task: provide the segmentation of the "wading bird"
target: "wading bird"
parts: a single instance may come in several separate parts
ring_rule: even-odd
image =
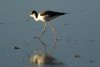
[[[48,23],[54,34],[55,44],[57,39],[55,33],[55,30],[49,21],[57,17],[61,16],[65,14],[70,14],[68,13],[59,12],[53,11],[45,11],[38,13],[34,10],[32,12],[31,10],[30,17],[34,18],[35,21],[42,21],[43,23],[43,31],[40,35],[39,37],[40,37],[45,33],[46,29],[46,23]],[[27,20],[28,21],[30,18]]]

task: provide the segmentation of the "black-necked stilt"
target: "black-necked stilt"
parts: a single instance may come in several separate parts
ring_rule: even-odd
[[[45,11],[38,13],[37,12],[33,10],[32,12],[31,10],[30,17],[33,17],[35,21],[42,21],[43,23],[43,28],[44,28],[42,33],[40,34],[43,35],[45,33],[46,29],[46,22],[48,22],[53,19],[59,16],[61,16],[65,14],[69,14],[70,13],[65,13],[52,11]],[[54,33],[55,31],[51,24],[49,23],[50,26],[53,31]],[[29,20],[28,18],[27,22]]]
[[[51,24],[50,22],[49,24],[49,21],[59,16],[61,16],[65,14],[70,14],[68,13],[59,12],[53,11],[45,11],[38,13],[37,12],[33,10],[32,12],[31,10],[30,17],[34,18],[34,20],[38,21],[42,21],[43,23],[43,31],[40,35],[40,37],[45,33],[46,29],[46,23],[47,21],[52,30],[54,34],[54,36],[55,38],[53,39],[57,40],[55,33],[55,30]],[[27,22],[29,20],[28,18]],[[56,43],[56,42],[55,41],[55,43]]]
[[[47,22],[59,16],[66,14],[66,13],[59,12],[51,11],[44,11],[39,13],[39,14],[35,11],[31,11],[30,16],[31,17],[33,17],[36,21],[40,21],[39,20],[43,22]]]

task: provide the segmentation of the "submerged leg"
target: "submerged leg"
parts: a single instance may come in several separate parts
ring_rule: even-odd
[[[43,31],[40,35],[39,37],[40,37],[45,33],[46,29],[46,24],[47,23],[43,22]]]
[[[56,35],[55,30],[52,25],[48,22],[48,23],[51,28],[53,32],[54,38],[54,46],[52,51],[55,49],[56,45],[57,39]]]

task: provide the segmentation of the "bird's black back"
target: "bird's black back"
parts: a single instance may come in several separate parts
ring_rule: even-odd
[[[41,16],[48,15],[49,17],[58,16],[66,14],[66,13],[59,12],[51,11],[44,11],[46,12],[41,12],[40,16],[41,14]]]

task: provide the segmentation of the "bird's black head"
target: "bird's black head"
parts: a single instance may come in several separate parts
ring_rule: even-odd
[[[37,12],[33,10],[32,10],[30,14],[31,15],[35,15],[37,19],[38,15]]]
[[[37,12],[33,10],[32,10],[30,14],[33,15],[31,14],[36,14]]]

